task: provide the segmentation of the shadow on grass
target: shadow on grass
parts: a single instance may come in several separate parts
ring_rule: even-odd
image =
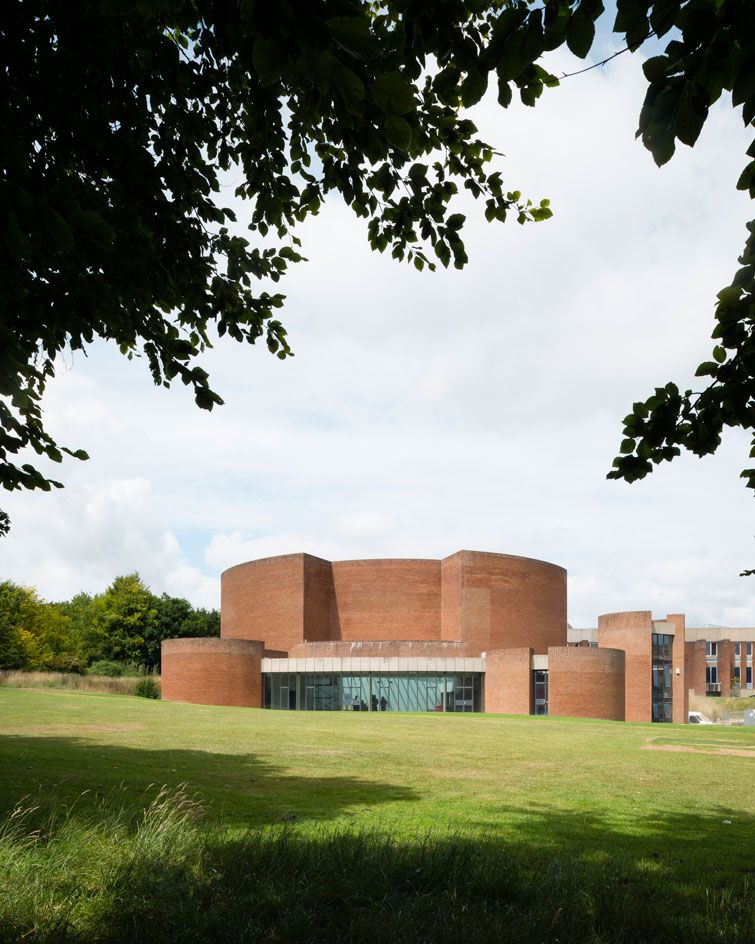
[[[382,803],[415,800],[418,794],[408,787],[345,776],[327,776],[327,752],[322,756],[319,767],[326,775],[308,777],[293,775],[253,754],[228,754],[182,749],[152,750],[98,743],[74,737],[18,736],[0,736],[0,815],[10,811],[24,796],[43,808],[75,802],[75,812],[70,813],[83,821],[100,817],[103,801],[113,801],[132,814],[134,824],[160,787],[179,788],[199,796],[227,825],[262,826],[283,822],[326,821],[352,810],[354,815]]]
[[[547,944],[642,944],[646,942],[683,942],[689,944],[751,944],[755,937],[755,894],[745,869],[724,881],[685,867],[683,845],[677,857],[652,860],[613,855],[611,827],[597,817],[584,827],[601,831],[606,850],[599,862],[560,850],[555,855],[533,844],[527,834],[510,841],[428,834],[399,839],[374,832],[344,832],[325,826],[305,832],[298,826],[230,831],[217,824],[205,826],[191,801],[180,794],[162,793],[133,832],[126,828],[116,812],[102,809],[100,823],[86,827],[64,817],[43,833],[30,831],[23,818],[0,836],[0,940],[34,939],[45,944],[83,942],[157,944],[216,942],[347,942],[351,944],[449,944],[453,942]],[[708,832],[708,816],[688,817],[685,843]],[[554,813],[541,824],[560,835],[559,816]],[[679,824],[674,817],[666,825],[671,833]]]

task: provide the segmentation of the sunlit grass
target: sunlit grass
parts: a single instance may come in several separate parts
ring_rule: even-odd
[[[46,940],[117,940],[115,925],[135,940],[252,940],[449,941],[454,940],[753,941],[752,851],[755,820],[755,733],[742,728],[639,725],[555,718],[349,713],[293,713],[183,705],[106,695],[0,689],[0,810],[8,818],[20,802],[15,835],[0,842],[6,893],[2,926]]]

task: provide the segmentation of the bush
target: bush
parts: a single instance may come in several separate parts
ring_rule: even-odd
[[[88,674],[95,675],[105,676],[113,678],[122,677],[124,674],[124,666],[118,662],[107,660],[99,660],[92,663],[87,670]]]
[[[156,699],[160,699],[160,686],[154,676],[146,676],[138,680],[135,684],[133,688],[132,694],[136,696],[147,698]]]

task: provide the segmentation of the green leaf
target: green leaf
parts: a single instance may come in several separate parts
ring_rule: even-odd
[[[77,225],[98,245],[102,248],[109,251],[113,249],[113,245],[115,240],[115,233],[112,228],[96,210],[85,210],[80,213],[76,219]]]
[[[642,68],[646,78],[650,82],[657,82],[662,80],[666,76],[670,62],[666,56],[662,55],[650,58],[643,64]]]
[[[411,143],[412,132],[409,123],[404,119],[396,115],[386,115],[384,124],[386,136],[391,144],[402,151],[408,151]]]
[[[498,101],[501,106],[505,108],[511,103],[513,95],[512,90],[508,82],[499,77],[498,80]]]
[[[275,37],[266,38],[258,36],[253,45],[252,62],[256,73],[263,85],[270,85],[280,80],[284,69],[287,63],[285,49],[280,41]]]
[[[372,98],[380,110],[386,113],[396,115],[403,115],[413,110],[415,106],[413,85],[400,72],[390,72],[377,77],[372,86],[371,90]]]
[[[737,182],[737,189],[742,190],[750,190],[755,183],[755,160],[753,160],[745,167]]]
[[[470,107],[478,103],[485,93],[488,83],[488,73],[471,67],[461,86],[461,96],[462,102],[465,107]]]
[[[587,56],[593,42],[595,33],[595,26],[593,21],[581,5],[572,15],[567,26],[566,35],[567,46],[573,54],[583,59]]]
[[[9,214],[7,227],[4,236],[5,242],[9,249],[18,257],[24,259],[30,258],[32,250],[32,246],[30,241],[20,228],[16,213]]]
[[[755,97],[755,57],[746,58],[743,54],[732,89],[732,103],[735,107],[754,97]]]
[[[43,220],[45,227],[50,234],[61,249],[66,250],[72,249],[74,245],[74,238],[70,227],[65,219],[48,205],[45,208],[43,214]]]
[[[357,107],[364,100],[365,91],[364,85],[361,80],[352,70],[340,64],[334,71],[334,78],[336,83],[347,102]]]
[[[331,18],[325,21],[325,25],[339,44],[356,55],[365,59],[374,55],[379,48],[376,38],[372,36],[370,29],[370,21],[365,17],[346,17],[342,16]]]

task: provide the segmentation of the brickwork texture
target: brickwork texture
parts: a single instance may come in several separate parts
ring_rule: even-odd
[[[518,648],[488,651],[486,655],[485,672],[484,711],[490,713],[530,714],[532,710],[532,666],[533,650],[530,646]]]
[[[235,639],[201,638],[163,640],[161,648],[161,687],[163,700],[204,704],[261,708],[261,663],[264,647],[262,642]]]
[[[533,559],[483,552],[461,551],[443,560],[367,560],[330,562],[302,553],[248,562],[226,570],[221,577],[221,636],[265,641],[267,648],[287,652],[303,642],[378,640],[455,641],[464,643],[466,654],[478,656],[486,650],[531,645],[539,653],[566,642],[566,571],[561,567]]]
[[[618,649],[565,646],[549,648],[548,654],[549,686],[549,714],[553,715],[613,720],[625,720],[625,652]]]

